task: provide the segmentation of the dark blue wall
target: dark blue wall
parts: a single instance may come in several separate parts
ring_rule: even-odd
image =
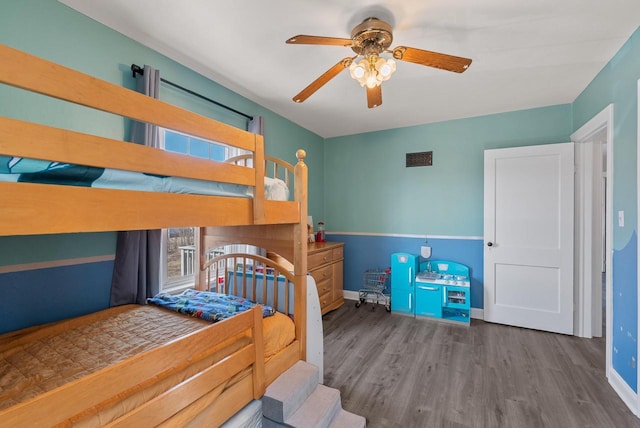
[[[112,272],[114,264],[113,260],[107,261],[13,272],[0,274],[0,286],[2,297],[0,301],[0,334],[34,325],[42,324],[106,309],[109,305]]]
[[[428,238],[425,244],[425,238],[366,235],[328,234],[326,238],[330,241],[339,241],[345,243],[344,254],[344,290],[356,291],[362,286],[363,274],[366,269],[377,268],[385,268],[391,265],[391,254],[401,252],[420,254],[420,246],[427,245],[433,249],[430,259],[448,260],[464,264],[470,268],[471,282],[471,307],[483,309],[483,243],[482,239],[464,238]]]

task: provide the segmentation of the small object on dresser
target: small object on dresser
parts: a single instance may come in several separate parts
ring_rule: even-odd
[[[312,225],[308,224],[308,243],[314,243],[315,241],[315,236]]]
[[[326,240],[324,224],[324,222],[318,222],[318,230],[316,234],[316,241],[319,242],[325,242]]]

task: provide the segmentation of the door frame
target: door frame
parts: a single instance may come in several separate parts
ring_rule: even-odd
[[[587,142],[596,134],[606,129],[606,166],[607,172],[605,206],[606,219],[605,230],[605,255],[606,271],[605,278],[606,300],[606,334],[606,375],[611,383],[610,377],[612,366],[612,257],[613,215],[612,211],[613,183],[614,105],[610,104],[571,135],[571,140],[578,144]],[[592,337],[592,314],[593,296],[602,293],[592,289],[592,281],[583,281],[575,284],[578,294],[583,297],[577,305],[577,328],[576,335],[582,337]],[[576,258],[578,271],[584,272],[587,268],[582,258]],[[585,210],[576,210],[576,219],[580,224],[585,218]],[[577,168],[588,168],[585,173],[595,174],[592,165],[577,165]],[[592,210],[601,208],[592,206]],[[597,171],[599,177],[602,171]]]

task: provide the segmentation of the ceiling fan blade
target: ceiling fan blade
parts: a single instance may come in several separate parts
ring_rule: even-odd
[[[367,87],[367,98],[368,108],[374,108],[380,106],[382,103],[382,98],[381,85],[378,85],[372,88]]]
[[[341,38],[325,37],[321,36],[301,35],[296,36],[292,37],[285,42],[288,44],[300,44],[323,45],[328,45],[348,47],[352,46],[353,40],[351,39]]]
[[[403,46],[397,46],[392,52],[395,59],[432,67],[454,72],[461,73],[467,70],[472,61],[471,59],[460,57]]]
[[[304,101],[324,85],[346,68],[350,66],[353,59],[350,57],[348,57],[343,59],[336,64],[324,73],[304,89],[300,93],[293,97],[293,101],[300,103]]]

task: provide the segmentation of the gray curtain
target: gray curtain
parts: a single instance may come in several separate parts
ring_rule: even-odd
[[[264,117],[260,116],[254,116],[248,123],[248,131],[253,133],[263,135],[264,137]]]
[[[124,231],[118,232],[114,270],[113,274],[110,301],[110,306],[115,306],[132,303],[145,304],[148,297],[152,297],[159,292],[160,280],[160,264],[161,230],[141,230],[139,231]],[[159,133],[157,127],[146,123],[134,122],[132,129],[131,142],[159,148]],[[137,91],[157,99],[159,97],[160,76],[159,71],[145,65],[143,76],[137,77]]]

